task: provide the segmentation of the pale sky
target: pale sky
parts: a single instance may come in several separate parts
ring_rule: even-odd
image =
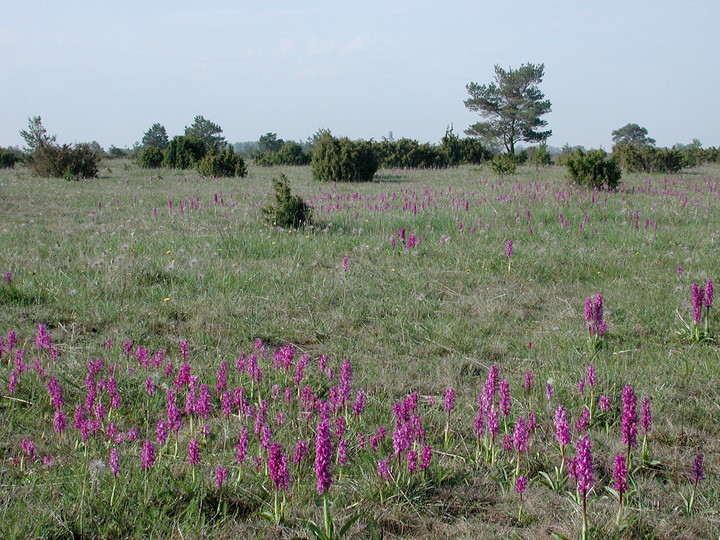
[[[495,63],[509,69],[527,62],[545,64],[545,77],[540,87],[552,104],[552,112],[544,117],[554,134],[548,141],[551,146],[574,145],[611,148],[611,131],[631,122],[645,127],[661,147],[698,138],[705,146],[720,146],[720,3],[716,1],[483,1],[341,0],[313,1],[263,0],[255,2],[162,0],[22,1],[0,0],[0,146],[23,145],[19,130],[26,128],[28,116],[40,115],[47,130],[62,142],[98,141],[102,146],[132,146],[155,121],[164,125],[170,136],[180,135],[198,114],[220,125],[228,142],[255,140],[268,131],[283,139],[304,140],[320,128],[330,128],[335,135],[378,140],[389,134],[437,143],[450,123],[459,134],[481,118],[464,107],[469,82],[490,83]]]

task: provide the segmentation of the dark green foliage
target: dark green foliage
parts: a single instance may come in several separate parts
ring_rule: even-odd
[[[267,167],[273,166],[278,164],[276,160],[277,152],[263,152],[254,156],[254,161],[255,165]]]
[[[303,145],[305,149],[311,153],[324,135],[332,135],[331,130],[323,128],[319,128],[315,133],[308,137]]]
[[[483,144],[479,139],[472,137],[467,137],[469,138],[460,139],[461,163],[472,164],[480,164],[492,158],[492,154]]]
[[[441,140],[441,148],[446,157],[447,165],[454,167],[459,165],[463,160],[463,153],[462,142],[458,136],[453,131],[453,126],[447,126],[445,134]]]
[[[648,130],[634,123],[629,123],[624,126],[612,132],[612,141],[617,144],[626,143],[637,145],[655,145],[655,139],[648,137]]]
[[[190,169],[207,154],[207,147],[203,141],[191,136],[177,136],[173,138],[165,151],[163,165],[168,168],[183,169]]]
[[[528,150],[528,158],[534,165],[539,166],[548,166],[553,164],[552,157],[548,151],[546,142],[544,142],[536,147],[532,148]]]
[[[673,173],[677,172],[682,168],[684,163],[682,154],[677,150],[623,142],[614,145],[612,154],[614,159],[629,172],[658,172]]]
[[[21,159],[21,155],[19,152],[9,148],[0,148],[0,168],[13,168]]]
[[[517,168],[517,162],[514,156],[509,154],[499,154],[494,156],[490,163],[490,167],[495,173],[503,175],[515,173]]]
[[[30,157],[29,163],[33,173],[41,177],[62,178],[70,180],[77,180],[83,178],[95,178],[99,170],[99,166],[103,156],[102,148],[96,143],[91,144],[83,143],[72,145],[65,144],[61,146],[56,143],[56,135],[49,136],[43,125],[40,116],[28,118],[28,130],[21,130],[20,133],[26,142]]]
[[[677,144],[673,146],[673,150],[677,150],[681,155],[683,168],[692,168],[707,162],[716,163],[720,155],[718,149],[713,147],[703,148],[701,142],[695,138],[691,144]]]
[[[167,132],[164,126],[159,123],[155,123],[144,133],[141,144],[145,148],[152,147],[163,150],[168,146],[169,142]]]
[[[112,145],[108,149],[108,157],[112,159],[128,157],[130,153],[129,149],[124,148],[120,148]]]
[[[346,138],[338,139],[328,134],[324,134],[318,142],[314,150],[312,160],[312,172],[315,179],[323,181],[337,182],[352,182],[371,181],[379,165],[378,159],[370,143],[365,141],[352,141]]]
[[[591,150],[586,152],[581,149],[578,149],[567,156],[565,162],[571,180],[575,183],[582,186],[598,189],[615,189],[619,183],[622,173],[617,163],[613,160],[607,158],[607,153],[603,150]]]
[[[684,163],[682,154],[678,151],[674,149],[663,148],[661,149],[653,149],[651,170],[656,172],[675,173],[682,169]]]
[[[447,166],[452,167],[467,163],[470,164],[479,164],[491,158],[491,154],[478,138],[470,137],[462,139],[453,133],[453,128],[450,126],[441,140],[440,149],[445,156]]]
[[[298,143],[290,141],[285,143],[278,152],[277,155],[278,164],[287,165],[306,165],[310,163],[311,159],[311,154],[304,152],[302,146]]]
[[[504,70],[499,65],[495,65],[495,81],[488,85],[468,84],[466,88],[471,97],[464,102],[467,108],[480,114],[486,121],[477,123],[466,130],[466,134],[489,140],[496,140],[501,142],[509,154],[515,154],[515,143],[520,141],[533,142],[542,142],[552,135],[552,131],[538,131],[548,123],[540,117],[551,111],[551,103],[538,88],[544,77],[544,64],[535,65],[528,63],[517,69]]]
[[[241,155],[235,153],[230,147],[217,154],[207,155],[198,163],[197,170],[199,174],[208,177],[245,177],[247,174],[247,167]]]
[[[223,131],[219,125],[206,119],[202,116],[196,116],[192,125],[185,128],[185,136],[196,138],[203,142],[206,147],[212,151],[219,152],[226,144],[225,138],[221,134]]]
[[[612,139],[615,144],[613,148],[613,158],[629,172],[660,172],[671,173],[678,172],[686,163],[681,153],[677,149],[658,148],[654,146],[656,141],[648,136],[647,129],[636,124],[628,124],[612,132]],[[700,145],[697,140],[695,146]]]
[[[560,154],[556,158],[556,163],[559,165],[565,166],[569,157],[573,155],[576,151],[580,150],[585,151],[584,147],[580,145],[571,146],[569,143],[566,143],[562,146]]]
[[[310,164],[311,159],[311,155],[303,151],[302,145],[293,141],[284,143],[280,150],[276,151],[269,151],[263,152],[255,156],[255,164],[262,166],[285,165],[297,166]]]
[[[146,146],[140,153],[138,157],[139,165],[143,168],[158,168],[162,167],[164,158],[163,151],[156,147],[152,146]]]
[[[283,147],[284,143],[283,139],[278,139],[276,133],[269,132],[260,137],[258,143],[258,148],[261,153],[272,152],[278,152]]]
[[[390,141],[386,139],[381,142],[373,144],[373,148],[378,158],[380,166],[384,168],[443,168],[448,166],[448,157],[441,147],[431,145],[427,143],[421,144],[415,140],[402,138],[396,141]]]
[[[292,194],[286,177],[281,173],[278,177],[273,179],[274,195],[274,204],[269,204],[261,208],[261,212],[264,214],[266,222],[271,225],[286,228],[299,228],[299,227],[312,224],[312,207],[305,203],[301,197]]]
[[[43,177],[64,178],[68,180],[77,180],[85,178],[97,178],[101,157],[89,144],[84,144],[69,145],[65,144],[60,146],[54,144],[44,146],[36,150],[32,155],[30,166],[34,174]]]

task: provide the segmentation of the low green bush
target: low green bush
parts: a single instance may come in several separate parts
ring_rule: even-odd
[[[372,180],[379,166],[378,158],[370,143],[366,141],[352,141],[346,138],[338,139],[329,134],[324,134],[318,142],[314,150],[311,163],[313,177],[319,181],[340,182],[367,182]]]
[[[235,153],[231,148],[227,148],[219,153],[205,156],[197,165],[197,170],[199,174],[208,177],[245,177],[247,174],[247,167],[241,155]]]
[[[685,163],[682,153],[675,149],[659,148],[647,145],[642,145],[630,143],[618,143],[613,148],[612,157],[628,172],[654,172],[675,173],[682,169]]]
[[[65,144],[61,146],[54,144],[49,144],[39,147],[33,152],[30,166],[33,173],[41,177],[62,178],[69,180],[77,180],[87,178],[96,178],[99,171],[99,166],[102,158],[99,153],[88,144],[83,143],[74,145]]]
[[[264,151],[254,157],[255,165],[264,166],[284,165],[297,166],[306,165],[310,163],[311,159],[311,155],[305,152],[300,144],[295,142],[286,142],[278,151]]]
[[[497,174],[505,175],[508,174],[514,174],[517,169],[517,163],[514,157],[508,154],[496,154],[490,162],[491,169]]]
[[[176,136],[170,142],[164,153],[164,157],[163,166],[168,168],[183,169],[190,169],[207,154],[207,147],[205,143],[199,139],[191,136]]]
[[[156,147],[148,146],[141,151],[138,158],[139,163],[142,168],[162,168],[164,157],[163,151]]]
[[[607,153],[603,150],[591,150],[586,152],[581,149],[577,149],[566,157],[565,164],[570,178],[575,184],[591,188],[602,189],[613,189],[618,186],[622,174],[621,170],[616,161],[607,158]]]
[[[274,203],[269,204],[261,208],[261,212],[264,214],[266,222],[271,225],[286,228],[296,228],[312,224],[312,207],[307,204],[301,197],[292,194],[287,178],[282,173],[278,177],[273,179],[274,195]]]
[[[21,160],[21,156],[18,152],[11,149],[0,148],[0,168],[12,168]]]

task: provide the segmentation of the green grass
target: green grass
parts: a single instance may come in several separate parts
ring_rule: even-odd
[[[140,440],[154,437],[154,425],[164,412],[164,390],[151,398],[144,393],[145,372],[121,353],[125,338],[152,351],[163,349],[177,368],[179,341],[189,340],[194,373],[213,389],[217,365],[251,352],[258,337],[272,349],[291,343],[314,360],[326,354],[336,372],[345,357],[353,362],[355,387],[368,391],[367,411],[351,428],[371,434],[380,423],[392,433],[391,405],[413,391],[420,393],[427,441],[441,451],[429,472],[385,486],[375,477],[376,459],[357,450],[331,492],[336,519],[364,514],[351,531],[359,537],[530,537],[579,534],[580,518],[570,499],[573,489],[554,491],[540,484],[540,473],[558,465],[552,422],[554,406],[566,405],[574,421],[590,395],[579,396],[575,387],[590,362],[598,369],[600,392],[612,396],[614,412],[591,428],[598,486],[590,497],[590,522],[599,537],[713,537],[718,535],[719,354],[720,319],[710,311],[710,341],[692,343],[677,333],[692,316],[690,284],[719,276],[720,168],[713,164],[676,175],[626,175],[618,193],[590,193],[566,183],[563,168],[523,169],[504,179],[479,166],[437,171],[380,171],[374,183],[340,185],[313,182],[308,167],[254,168],[246,179],[202,179],[187,171],[147,171],[112,160],[99,179],[79,182],[34,178],[24,169],[0,170],[0,273],[12,272],[12,284],[0,283],[0,336],[15,331],[28,364],[37,356],[34,340],[37,324],[46,324],[61,355],[57,361],[39,352],[45,370],[63,383],[69,425],[73,406],[84,399],[85,365],[98,356],[118,365],[117,376],[124,402],[115,419],[122,429],[140,428]],[[290,537],[309,534],[302,521],[322,521],[322,506],[315,493],[311,461],[297,471],[282,527],[274,528],[257,515],[272,505],[272,490],[262,469],[234,468],[222,491],[212,487],[212,471],[219,462],[230,466],[241,420],[211,415],[213,433],[203,450],[203,462],[193,483],[184,460],[188,426],[181,430],[178,456],[170,448],[148,474],[140,470],[137,444],[123,447],[123,474],[116,481],[106,468],[109,443],[94,438],[82,444],[71,427],[61,440],[51,431],[52,411],[43,382],[31,371],[22,375],[16,395],[7,393],[13,358],[0,356],[0,479],[0,537],[249,536]],[[494,363],[511,383],[515,415],[535,410],[540,424],[526,462],[531,481],[520,515],[512,488],[513,454],[501,451],[495,463],[475,462],[472,422],[488,367]],[[608,493],[614,454],[622,452],[618,422],[621,390],[626,383],[652,398],[654,417],[650,463],[639,466],[622,527],[615,527],[616,502]],[[259,208],[271,198],[271,178],[280,171],[314,208],[315,227],[298,231],[276,230],[264,224]],[[602,293],[609,330],[602,349],[590,350],[583,318],[585,297]],[[696,453],[705,453],[705,472],[692,515],[684,514],[681,494],[690,494],[689,471]],[[450,447],[443,448],[442,394],[448,385],[456,389],[458,401]],[[314,425],[294,421],[276,431],[287,452],[300,436],[312,443]],[[19,463],[21,441],[27,437],[56,460],[54,465]],[[389,243],[402,227],[422,238],[421,246],[406,250]],[[288,385],[287,375],[270,371],[254,398],[266,398],[272,384]],[[309,384],[324,397],[333,383],[312,367]],[[535,389],[526,395],[521,384],[527,369],[535,371]],[[546,380],[552,379],[556,394],[549,404],[542,395]],[[249,385],[246,377],[232,373],[231,385]],[[504,253],[507,239],[515,244],[510,265]],[[275,402],[270,410],[298,414]],[[441,402],[435,408],[425,401],[430,395]],[[638,228],[628,219],[638,213]]]

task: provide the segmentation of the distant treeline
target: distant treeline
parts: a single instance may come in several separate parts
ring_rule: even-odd
[[[96,141],[71,145],[56,145],[54,136],[47,136],[39,117],[29,118],[29,130],[20,132],[29,144],[27,148],[0,148],[0,168],[10,168],[19,163],[34,166],[36,173],[72,176],[93,171],[91,167],[75,173],[75,163],[92,161],[95,168],[99,159],[132,158],[142,167],[187,169],[196,168],[203,174],[233,174],[242,176],[246,173],[245,160],[252,160],[258,166],[291,165],[307,165],[311,163],[315,149],[323,137],[333,136],[329,130],[321,129],[304,141],[285,141],[272,132],[265,133],[256,141],[237,142],[232,145],[225,141],[220,126],[200,116],[196,116],[193,124],[185,128],[185,135],[169,138],[163,125],[155,123],[144,134],[141,142],[135,143],[132,148],[121,148],[111,145],[106,152]],[[514,164],[531,163],[537,166],[551,165],[555,162],[564,165],[570,155],[582,147],[566,145],[560,149],[548,147],[545,143],[521,150],[501,161],[497,145],[475,137],[458,137],[449,126],[438,144],[406,138],[395,140],[390,136],[379,141],[362,141],[364,151],[370,148],[379,169],[438,169],[467,164],[479,164],[493,160],[494,169],[501,165],[510,168]],[[657,148],[645,129],[635,124],[630,124],[613,132],[614,145],[610,157],[628,172],[673,172],[720,160],[720,149],[712,147],[704,148],[696,138],[691,144],[677,144],[670,148]]]

